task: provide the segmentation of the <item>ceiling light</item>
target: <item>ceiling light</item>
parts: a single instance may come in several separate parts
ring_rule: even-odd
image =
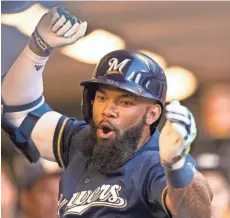
[[[19,31],[28,36],[30,36],[34,30],[41,17],[47,12],[48,12],[48,9],[43,7],[39,4],[35,4],[28,8],[28,9],[18,13],[10,14],[1,14],[1,23],[9,26],[13,26],[17,28]]]
[[[167,66],[166,60],[161,56],[157,54],[147,50],[141,50],[139,51],[147,55],[153,59],[153,60],[159,64],[162,69],[165,69]]]
[[[95,64],[106,54],[112,51],[125,48],[125,42],[120,37],[109,32],[101,29],[98,29],[87,35],[74,44],[63,48],[61,50],[62,53],[70,57],[82,62],[91,64]]]
[[[197,160],[198,167],[203,168],[210,169],[215,168],[219,166],[220,159],[218,155],[213,153],[206,153],[202,154],[198,156],[197,156],[196,160]]]
[[[183,68],[179,67],[175,66],[177,67],[172,67],[165,69],[165,73],[167,78],[168,87],[167,94],[167,101],[170,101],[174,99],[181,100],[183,100],[189,97],[196,91],[198,84],[197,85],[197,80],[193,73]]]
[[[230,105],[230,88],[229,83],[217,82],[213,83],[215,84],[211,84],[202,89],[201,108],[202,120],[206,130],[211,136],[224,139],[224,138],[228,139],[230,136],[230,109],[229,111]]]

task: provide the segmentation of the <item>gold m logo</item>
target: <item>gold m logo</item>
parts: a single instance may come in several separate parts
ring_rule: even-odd
[[[131,59],[126,59],[121,62],[118,65],[118,60],[117,58],[114,58],[110,59],[108,63],[110,67],[108,68],[110,69],[108,69],[106,74],[112,74],[116,73],[119,74],[123,74],[123,72],[122,72],[124,67],[125,67],[127,63],[131,61]]]

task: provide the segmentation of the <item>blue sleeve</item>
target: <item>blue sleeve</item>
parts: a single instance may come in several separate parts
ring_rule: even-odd
[[[66,116],[62,116],[59,121],[57,126],[55,130],[53,145],[53,150],[55,158],[59,166],[63,169],[67,167],[71,160],[79,149],[80,149],[81,141],[86,133],[88,125],[87,125],[85,121],[79,121],[74,118],[67,118]]]
[[[168,210],[165,202],[167,193],[167,188],[165,175],[164,170],[165,169],[161,166],[160,159],[159,160],[159,161],[152,166],[149,171],[147,178],[146,189],[148,201],[153,208],[158,208],[154,210],[157,212],[153,214],[159,218],[170,218],[172,217],[169,210]],[[195,161],[189,154],[186,158],[186,162],[190,164],[196,168],[197,170],[197,166]]]
[[[146,183],[146,188],[147,200],[150,205],[150,209],[155,217],[162,218],[171,218],[171,216],[165,204],[165,200],[167,192],[167,189],[165,176],[164,169],[161,165],[159,157],[154,157],[155,159],[155,164],[150,167],[146,178],[147,182]],[[159,158],[158,162],[155,158]]]

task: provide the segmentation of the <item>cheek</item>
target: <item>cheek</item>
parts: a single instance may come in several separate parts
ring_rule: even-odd
[[[123,124],[122,127],[127,128],[131,126],[133,126],[137,124],[141,121],[144,114],[144,112],[145,110],[141,108],[130,108],[132,109],[123,110],[120,114],[121,125],[122,124]]]
[[[93,119],[96,124],[100,118],[100,110],[99,106],[95,103],[92,105],[92,119]]]

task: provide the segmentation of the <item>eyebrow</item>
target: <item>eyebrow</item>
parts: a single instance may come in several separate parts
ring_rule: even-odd
[[[102,88],[98,87],[97,90],[98,91],[104,94],[106,94],[106,93]]]
[[[136,99],[136,96],[132,94],[123,94],[118,97],[123,98],[131,98]]]
[[[131,94],[127,93],[126,93],[119,95],[119,98],[129,98],[136,99],[136,96],[135,95],[130,93]],[[104,94],[105,95],[106,95],[106,91],[99,87],[97,90],[98,91]]]

